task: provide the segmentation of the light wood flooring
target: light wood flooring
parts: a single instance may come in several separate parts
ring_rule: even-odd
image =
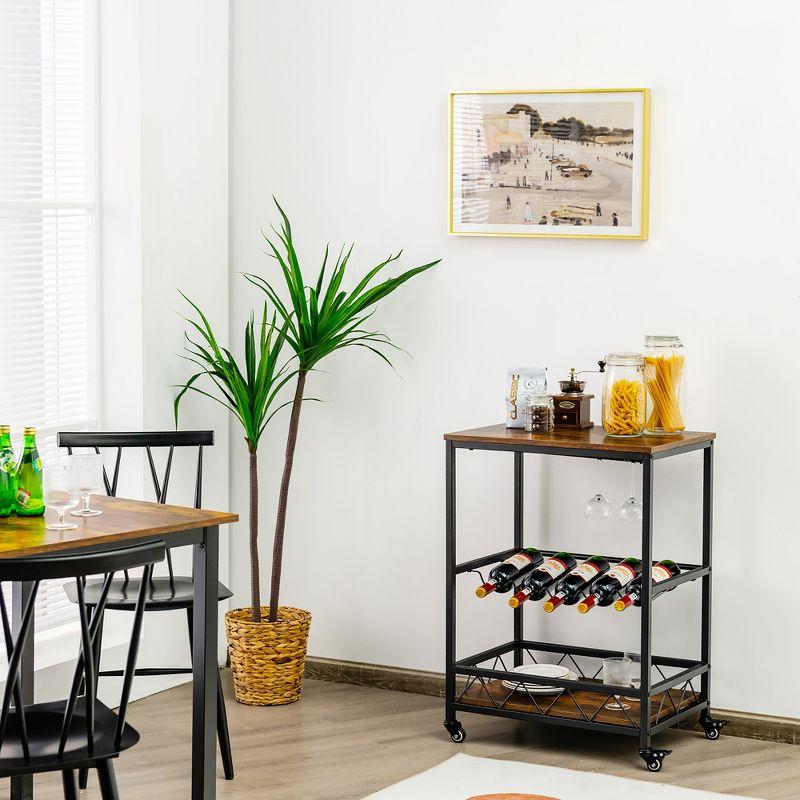
[[[442,726],[442,702],[433,697],[307,680],[302,701],[286,707],[252,708],[236,704],[230,696],[230,675],[224,673],[237,777],[233,782],[218,780],[218,798],[265,800],[355,800],[434,765],[459,752],[486,757],[539,763],[771,800],[800,798],[800,747],[724,736],[714,743],[694,732],[672,731],[658,736],[655,743],[674,750],[659,775],[648,774],[637,754],[634,739],[472,715],[461,716],[469,737],[465,745],[452,744]],[[189,758],[190,688],[188,684],[132,704],[128,719],[143,734],[140,744],[117,760],[117,772],[122,800],[181,800],[189,794]],[[60,780],[45,775],[36,780],[36,798],[44,800],[60,797]],[[94,775],[84,798],[100,798]],[[2,781],[0,797],[8,797],[7,781]]]

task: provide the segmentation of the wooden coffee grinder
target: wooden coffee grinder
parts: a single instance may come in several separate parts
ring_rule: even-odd
[[[553,395],[555,428],[561,428],[580,429],[593,427],[594,423],[590,420],[590,404],[595,395],[584,393],[585,381],[577,381],[577,376],[586,372],[604,372],[605,361],[598,361],[599,370],[584,370],[580,372],[576,372],[575,368],[571,368],[568,380],[559,381],[561,393]]]

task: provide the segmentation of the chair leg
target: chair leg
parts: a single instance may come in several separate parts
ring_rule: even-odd
[[[225,702],[219,672],[217,676],[217,734],[224,774],[226,780],[234,780],[234,770]],[[192,653],[193,631],[193,608],[186,609],[190,651],[190,660]]]
[[[104,615],[100,618],[99,627],[97,632],[94,652],[95,674],[99,674],[101,657],[103,632],[104,628]],[[87,790],[88,782],[89,769],[84,767],[79,770],[79,786],[80,790]]]
[[[79,800],[79,790],[78,786],[77,775],[74,770],[62,770],[62,777],[64,800]]]
[[[231,749],[225,701],[219,671],[217,673],[217,733],[224,774],[226,780],[233,780],[234,776],[234,768]]]
[[[101,796],[102,800],[119,800],[118,790],[113,765],[111,759],[106,759],[97,762],[96,766],[99,780]]]

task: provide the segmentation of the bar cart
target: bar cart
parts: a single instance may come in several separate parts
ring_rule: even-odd
[[[710,651],[713,448],[715,433],[687,431],[679,435],[617,438],[607,436],[600,428],[576,429],[557,428],[553,433],[530,433],[497,425],[446,434],[446,690],[444,725],[454,742],[463,742],[467,735],[456,715],[460,712],[478,713],[628,735],[639,739],[639,754],[650,771],[658,772],[670,751],[652,747],[652,736],[698,713],[699,721],[708,739],[717,739],[726,721],[710,717]],[[605,685],[597,678],[602,668],[602,659],[624,655],[618,651],[527,640],[523,634],[523,604],[513,611],[513,639],[462,659],[456,659],[456,578],[502,560],[523,549],[523,458],[528,453],[642,463],[642,479],[641,684],[639,688]],[[487,450],[513,453],[513,547],[462,563],[456,563],[456,455],[458,450]],[[681,574],[652,585],[653,467],[655,461],[702,449],[702,564],[679,564]],[[699,578],[702,582],[701,609],[701,655],[699,661],[652,654],[651,640],[652,604],[657,595]],[[551,694],[536,694],[511,669],[522,665],[526,658],[533,663],[568,664],[576,679],[536,678],[536,684],[551,688]],[[629,711],[610,711],[605,707],[610,695],[623,695],[633,701]],[[613,565],[624,558],[606,556]],[[553,555],[555,551],[541,550],[544,556]]]

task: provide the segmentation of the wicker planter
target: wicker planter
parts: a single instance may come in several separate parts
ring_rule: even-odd
[[[238,702],[250,705],[280,705],[295,702],[300,698],[311,616],[309,611],[280,605],[278,623],[266,622],[269,611],[269,607],[262,607],[262,621],[258,623],[252,621],[250,608],[233,609],[225,614],[225,623],[229,657],[234,681],[235,697]]]

